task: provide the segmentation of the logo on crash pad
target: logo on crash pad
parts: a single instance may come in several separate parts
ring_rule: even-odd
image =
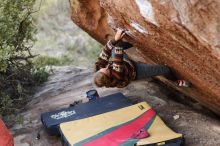
[[[75,114],[76,114],[75,110],[71,111],[63,111],[56,114],[50,116],[52,119],[56,119],[57,120],[69,117]]]

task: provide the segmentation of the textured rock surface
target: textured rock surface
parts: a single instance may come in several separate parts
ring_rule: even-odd
[[[187,95],[192,97],[215,112],[220,115],[220,17],[219,13],[220,5],[220,0],[186,0],[182,1],[178,0],[91,0],[70,0],[70,4],[72,9],[72,20],[79,26],[100,42],[104,44],[107,40],[113,36],[114,30],[115,28],[120,27],[128,30],[130,35],[125,38],[132,42],[138,48],[130,50],[129,55],[133,58],[137,58],[142,57],[144,62],[162,64],[168,64],[175,72],[179,78],[187,79],[192,82],[192,87],[189,89],[179,89],[173,86],[172,83],[168,83],[173,87]],[[167,81],[161,78],[165,83]]]

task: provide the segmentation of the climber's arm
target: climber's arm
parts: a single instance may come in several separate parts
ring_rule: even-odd
[[[123,80],[123,73],[124,69],[123,56],[124,53],[123,48],[119,47],[115,47],[113,61],[113,67],[112,72],[113,76],[114,76],[119,80]]]
[[[103,48],[100,54],[96,63],[95,64],[95,71],[97,71],[101,69],[102,68],[103,68],[107,67],[109,59],[111,56],[112,50],[118,42],[122,39],[125,34],[125,31],[121,29],[117,29],[117,31],[115,35],[115,38],[112,40],[108,41],[108,42]]]
[[[116,43],[118,43],[114,40],[109,40],[105,46],[103,47],[101,52],[98,58],[98,59],[95,64],[95,71],[97,71],[102,68],[105,68],[108,64],[109,59],[111,56],[111,52],[113,48],[114,48]]]
[[[114,76],[119,80],[123,80],[123,71],[124,67],[123,58],[124,50],[123,52],[123,47],[115,47],[114,51],[113,60],[113,67],[112,72],[113,76]],[[125,31],[121,29],[117,29],[116,35],[115,36],[115,40],[119,42],[121,39],[122,41],[123,36],[125,35]]]

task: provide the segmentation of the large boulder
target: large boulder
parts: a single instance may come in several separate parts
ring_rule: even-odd
[[[133,58],[143,58],[143,61],[148,63],[167,64],[171,67],[179,78],[189,80],[192,84],[192,88],[178,88],[171,83],[162,78],[160,79],[185,94],[191,97],[220,115],[220,20],[219,10],[220,8],[220,0],[133,0],[70,0],[70,3],[72,11],[72,20],[80,27],[97,40],[103,44],[114,35],[114,30],[118,27],[128,30],[126,39],[131,42],[136,46],[136,49],[132,49],[127,53]]]

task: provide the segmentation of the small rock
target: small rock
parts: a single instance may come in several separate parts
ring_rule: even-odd
[[[34,139],[39,140],[40,140],[40,133],[38,133],[36,138]]]
[[[174,117],[173,115],[174,120],[176,120],[180,118],[180,116],[179,115],[175,115]]]

